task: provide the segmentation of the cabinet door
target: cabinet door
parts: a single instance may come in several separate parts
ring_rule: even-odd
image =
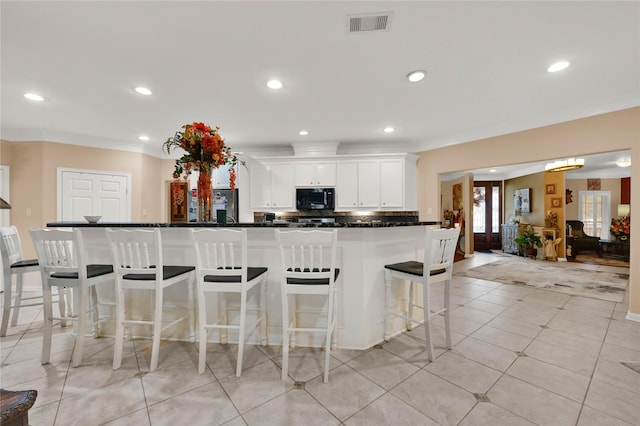
[[[295,177],[295,187],[308,187],[316,185],[316,164],[306,163],[298,163],[294,165],[295,171],[294,170]]]
[[[226,164],[218,168],[213,170],[212,175],[212,183],[214,189],[228,189],[230,186],[230,178],[229,174],[230,166]]]
[[[341,161],[337,163],[337,179],[336,194],[337,198],[336,205],[336,209],[351,210],[358,207],[358,161]]]
[[[258,162],[252,162],[249,169],[250,179],[250,190],[251,208],[258,209],[269,207],[271,206],[271,173],[270,168]]]
[[[390,208],[402,209],[404,204],[403,202],[404,188],[404,175],[403,160],[399,159],[392,160],[380,160],[380,205],[381,209]]]
[[[317,186],[326,187],[332,187],[336,185],[336,162],[323,162],[315,165],[315,181]]]
[[[294,206],[293,198],[294,190],[294,168],[292,163],[279,163],[271,165],[271,208],[281,209],[285,208],[290,209]]]
[[[380,202],[380,161],[376,160],[364,160],[362,161],[358,161],[358,208],[379,208]]]

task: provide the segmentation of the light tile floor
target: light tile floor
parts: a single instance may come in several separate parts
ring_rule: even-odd
[[[621,363],[640,363],[640,323],[625,320],[628,305],[525,287],[454,276],[452,319],[454,350],[444,351],[442,319],[435,320],[436,360],[429,364],[423,344],[422,326],[367,351],[339,350],[332,352],[330,382],[322,383],[323,351],[299,348],[291,352],[289,380],[280,380],[280,348],[253,346],[246,349],[242,378],[234,377],[236,345],[208,345],[208,369],[202,376],[197,373],[197,344],[163,341],[158,371],[148,373],[148,341],[126,341],[122,369],[112,371],[113,338],[88,340],[82,365],[76,369],[69,365],[74,342],[69,329],[56,328],[50,365],[39,364],[42,321],[41,308],[24,309],[18,327],[13,327],[1,341],[0,386],[10,390],[38,389],[38,398],[30,413],[31,425],[340,425],[640,425],[640,374]],[[477,253],[475,257],[456,263],[456,271],[496,260],[496,255]]]

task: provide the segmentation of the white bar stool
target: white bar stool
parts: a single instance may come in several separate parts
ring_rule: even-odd
[[[11,322],[11,326],[16,327],[21,307],[36,306],[42,305],[42,295],[27,297],[23,297],[23,274],[28,272],[39,271],[38,259],[23,259],[21,241],[17,228],[13,226],[7,227],[0,227],[0,252],[2,264],[4,291],[4,296],[3,311],[0,329],[0,337],[5,337],[9,322],[9,318],[12,311]],[[14,296],[12,293],[12,276],[16,275],[16,291]],[[30,302],[34,300],[38,300],[38,302]]]
[[[391,316],[399,317],[405,320],[409,329],[409,323],[417,323],[424,324],[425,334],[429,360],[433,362],[433,346],[431,340],[431,332],[430,321],[434,316],[443,314],[445,323],[446,345],[448,349],[452,349],[450,329],[450,289],[454,259],[460,228],[453,228],[449,229],[432,229],[427,231],[423,262],[411,261],[385,265],[386,300],[385,307],[385,326],[384,341],[389,340],[391,332]],[[400,313],[390,311],[393,302],[392,291],[393,278],[398,278],[410,282],[408,312],[404,311]],[[430,285],[444,281],[444,308],[437,312],[432,312],[430,308]],[[415,305],[414,296],[415,292],[414,283],[423,284],[423,306]],[[413,318],[413,307],[423,308],[424,312],[424,320],[420,321]]]
[[[323,381],[327,384],[330,364],[330,351],[337,321],[337,299],[336,282],[340,272],[336,265],[337,239],[337,230],[326,231],[316,230],[305,230],[285,231],[275,229],[282,262],[282,278],[281,283],[283,319],[283,346],[282,379],[286,379],[288,375],[288,360],[290,340],[290,333],[301,332],[325,333],[325,360]],[[316,295],[326,297],[327,303],[326,314],[327,318],[326,325],[322,327],[299,327],[297,321],[296,295]]]
[[[49,362],[50,356],[53,320],[71,320],[77,322],[77,329],[76,342],[73,353],[72,364],[75,368],[81,363],[84,346],[84,339],[86,331],[87,315],[90,303],[93,322],[98,319],[95,286],[104,283],[114,281],[113,265],[101,264],[86,264],[85,258],[86,252],[82,231],[78,228],[72,231],[52,229],[31,229],[30,233],[37,255],[42,278],[43,292],[44,330],[41,363],[45,364]],[[73,316],[52,317],[52,299],[51,290],[54,286],[73,289]]]
[[[208,336],[207,331],[213,329],[220,329],[220,342],[226,342],[226,331],[230,329],[239,330],[236,378],[241,376],[245,339],[259,324],[261,331],[261,345],[267,345],[266,285],[267,267],[248,267],[247,262],[247,229],[235,230],[222,228],[197,230],[192,228],[190,233],[196,254],[196,268],[199,320],[199,373],[204,374]],[[236,293],[240,295],[240,310],[238,324],[229,324],[228,317],[229,308],[226,302],[226,293]],[[218,319],[214,322],[208,321],[206,298],[207,294],[216,294],[218,298]],[[259,305],[256,309],[248,309],[247,304],[248,292],[257,286],[260,290]],[[257,312],[256,319],[247,330],[246,319],[248,310]]]
[[[192,285],[194,266],[172,266],[164,264],[162,242],[160,230],[156,228],[151,230],[145,229],[107,229],[106,232],[110,245],[116,278],[116,332],[113,365],[114,370],[121,366],[125,326],[138,325],[152,325],[152,346],[150,368],[150,372],[157,370],[161,332],[183,321],[186,317],[180,317],[163,326],[163,309],[175,308],[188,310],[189,336],[193,335],[193,294]],[[133,319],[127,309],[127,290],[148,290],[154,292],[153,319]],[[188,306],[164,305],[164,288],[178,284],[186,284],[188,291]]]

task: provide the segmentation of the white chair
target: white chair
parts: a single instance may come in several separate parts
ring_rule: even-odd
[[[162,241],[160,230],[155,228],[150,230],[146,229],[137,229],[133,230],[123,229],[107,229],[107,235],[109,239],[116,279],[116,332],[113,365],[114,370],[121,366],[125,326],[137,325],[150,325],[152,329],[152,346],[150,368],[150,372],[156,371],[158,363],[161,333],[167,329],[183,321],[186,317],[180,317],[163,325],[163,310],[170,308],[184,309],[185,307],[173,306],[164,304],[164,291],[167,287],[179,284],[187,284],[188,298],[188,317],[189,335],[193,335],[193,296],[192,285],[194,266],[172,266],[164,264]],[[153,315],[152,319],[135,319],[127,303],[127,290],[146,290],[154,292]]]
[[[282,295],[283,347],[282,374],[282,380],[288,376],[288,360],[290,341],[290,333],[294,333],[292,340],[295,344],[295,332],[325,333],[325,360],[323,382],[328,382],[331,345],[335,346],[334,333],[337,320],[337,299],[336,282],[340,272],[336,265],[337,239],[337,230],[326,231],[316,230],[305,230],[285,231],[275,229],[281,257],[282,267],[281,289]],[[319,327],[304,327],[298,324],[296,295],[311,295],[324,296],[326,300],[326,325]]]
[[[59,320],[64,321],[68,320],[77,321],[76,341],[71,364],[75,367],[81,364],[84,345],[84,339],[86,331],[87,315],[90,303],[93,323],[98,320],[97,304],[95,286],[99,284],[113,281],[114,277],[112,265],[104,264],[87,264],[85,260],[86,252],[82,230],[31,229],[30,233],[37,255],[42,278],[44,323],[43,341],[41,363],[45,364],[49,362],[50,356],[53,320]],[[52,308],[52,289],[55,285],[59,288],[71,288],[73,292],[73,316],[53,317]]]
[[[426,342],[429,360],[433,362],[433,346],[431,340],[431,333],[430,320],[437,315],[444,315],[446,342],[447,349],[452,349],[450,329],[450,289],[454,259],[460,228],[453,228],[449,229],[433,229],[427,231],[423,262],[411,261],[385,265],[386,298],[385,309],[385,328],[384,339],[389,340],[391,333],[391,316],[400,317],[406,321],[406,327],[410,330],[410,323],[416,323],[424,324]],[[410,281],[408,308],[399,313],[391,311],[391,307],[394,303],[392,292],[392,286],[393,278]],[[444,308],[436,312],[431,312],[430,289],[431,284],[444,282]],[[423,306],[416,305],[414,299],[415,290],[414,283],[423,284]],[[418,307],[424,309],[424,320],[417,320],[413,318],[413,307]]]
[[[259,324],[261,331],[261,345],[267,345],[266,288],[267,267],[249,267],[247,257],[247,229],[236,230],[220,228],[216,229],[195,229],[191,228],[191,239],[195,247],[199,321],[199,361],[198,372],[204,374],[208,336],[207,331],[211,329],[220,329],[220,342],[227,343],[226,331],[230,329],[238,330],[238,345],[236,377],[241,377],[245,339]],[[230,324],[228,318],[227,293],[236,293],[240,295],[240,310],[237,324]],[[214,293],[218,297],[218,317],[213,323],[208,319],[206,295]],[[247,304],[248,292],[257,286],[260,288],[259,303],[257,309],[248,309]],[[256,320],[247,328],[246,319],[248,310],[256,312]]]
[[[0,227],[0,236],[2,237],[0,243],[0,252],[2,264],[4,291],[4,296],[3,311],[0,330],[0,337],[5,337],[9,322],[9,317],[13,309],[11,324],[12,328],[16,326],[21,307],[36,306],[42,305],[42,295],[27,297],[23,297],[23,274],[29,272],[38,271],[39,267],[37,259],[23,259],[21,242],[17,228],[13,226],[7,227]],[[12,276],[16,275],[16,290],[15,295],[12,295]],[[36,302],[31,302],[34,300],[39,300]]]

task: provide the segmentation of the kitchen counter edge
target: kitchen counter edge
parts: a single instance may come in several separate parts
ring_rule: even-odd
[[[134,228],[213,228],[221,227],[238,228],[376,228],[410,226],[428,226],[441,225],[440,221],[427,221],[423,222],[362,222],[323,224],[310,224],[290,223],[282,224],[260,223],[235,223],[219,224],[214,222],[208,223],[197,223],[193,222],[185,223],[163,223],[141,222],[100,222],[96,223],[80,222],[55,222],[47,223],[46,226],[50,228],[79,227],[90,227],[117,228],[121,227]]]

